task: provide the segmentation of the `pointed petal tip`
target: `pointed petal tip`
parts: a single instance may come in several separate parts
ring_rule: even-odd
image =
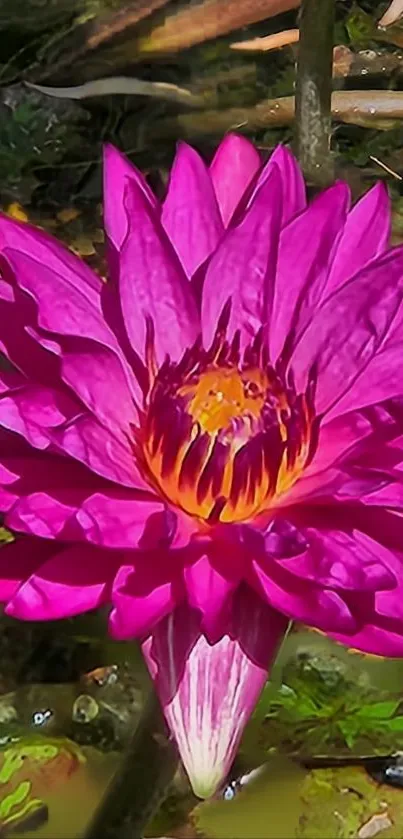
[[[372,190],[373,192],[378,193],[383,197],[389,197],[389,193],[387,183],[383,181],[379,180],[373,185]]]
[[[229,133],[223,139],[217,149],[210,166],[210,173],[220,210],[222,219],[225,227],[229,225],[238,206],[260,168],[261,162],[259,153],[253,144],[243,136],[235,133]]]
[[[192,146],[186,141],[182,139],[178,139],[175,146],[176,154],[186,152],[186,151],[193,155],[198,156],[196,157],[200,158],[200,156],[196,149]]]
[[[300,170],[300,166],[296,157],[293,153],[292,150],[282,143],[279,143],[274,149],[270,157],[270,161],[275,162],[281,160],[287,160],[291,162]]]
[[[224,137],[217,148],[215,157],[218,154],[230,152],[232,154],[236,152],[246,155],[260,163],[260,155],[253,143],[243,135],[236,132],[228,132]]]
[[[129,221],[127,209],[124,205],[124,195],[127,181],[132,182],[133,190],[136,186],[142,193],[145,202],[155,210],[159,204],[141,171],[134,166],[123,152],[110,143],[105,143],[103,147],[103,180],[104,202],[104,221],[106,233],[111,244],[119,251],[125,241],[129,226]],[[110,269],[113,273],[113,262]]]
[[[110,167],[119,167],[128,177],[135,171],[133,166],[125,154],[113,144],[109,142],[105,142],[102,147],[102,155],[104,174],[105,176],[105,170]],[[116,170],[111,174],[111,176],[116,174]]]
[[[193,775],[189,769],[187,770],[192,789],[195,796],[200,799],[205,800],[212,798],[217,792],[220,787],[224,782],[226,773],[220,767],[216,767],[214,771],[203,773],[199,775]]]
[[[137,173],[137,168],[131,162],[125,152],[120,149],[115,145],[108,141],[103,143],[102,149],[103,159],[104,162],[119,163],[123,164],[127,169],[128,173]]]
[[[128,630],[125,623],[121,618],[120,611],[114,607],[109,614],[108,627],[108,631],[111,638],[115,641],[127,641],[131,637],[131,633]]]
[[[163,203],[161,220],[162,224],[172,243],[186,274],[190,279],[216,248],[223,234],[223,226],[217,201],[208,169],[198,152],[185,142],[181,141],[177,145],[175,157],[172,165],[166,197]]]
[[[109,142],[105,142],[102,147],[102,151],[104,159],[115,153],[116,153],[120,154],[118,150],[113,144]]]
[[[319,199],[321,195],[329,196],[328,197],[335,201],[339,200],[345,207],[346,211],[350,208],[351,202],[351,191],[349,186],[347,182],[341,179],[337,180],[322,193],[321,192],[318,196]]]
[[[391,207],[390,199],[387,184],[379,180],[361,196],[355,204],[355,207],[362,206],[362,207],[366,206],[368,214],[368,208],[373,209],[373,212],[381,213],[381,212],[389,214]]]

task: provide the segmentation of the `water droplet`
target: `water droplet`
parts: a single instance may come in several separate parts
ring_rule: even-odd
[[[32,718],[32,724],[35,726],[41,726],[45,724],[53,715],[52,709],[47,709],[43,711],[37,711],[33,713]]]
[[[81,694],[75,701],[73,707],[72,717],[75,722],[85,724],[91,722],[98,716],[99,710],[99,706],[95,699],[89,695],[85,694]]]
[[[225,789],[223,794],[223,798],[225,801],[229,801],[233,800],[236,794],[236,789],[233,783],[230,783]]]

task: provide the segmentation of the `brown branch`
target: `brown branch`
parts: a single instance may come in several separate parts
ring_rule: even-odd
[[[53,77],[58,73],[66,68],[70,68],[79,59],[91,52],[135,26],[154,12],[167,4],[170,0],[133,0],[130,4],[122,8],[84,21],[75,25],[67,36],[62,32],[59,39],[61,53],[52,66],[39,66],[37,73],[39,79],[45,78],[51,73]],[[52,49],[54,49],[56,40],[52,40]]]
[[[165,17],[161,24],[156,24],[146,36],[140,38],[136,45],[140,56],[148,54],[172,53],[220,36],[294,8],[299,6],[300,0],[204,0],[197,3],[189,2],[181,7],[175,12]]]
[[[390,5],[380,20],[378,26],[388,26],[396,22],[399,18],[403,16],[403,0],[392,0]]]
[[[295,114],[295,98],[291,96],[265,100],[253,107],[241,108],[233,108],[181,114],[171,118],[160,119],[157,123],[144,126],[143,138],[146,144],[152,141],[156,142],[161,139],[174,139],[180,137],[194,140],[199,138],[220,137],[230,130],[241,130],[251,133],[263,128],[280,128],[292,124]],[[387,128],[390,122],[403,119],[403,91],[374,90],[333,91],[331,102],[332,117],[337,121],[360,125]]]
[[[265,36],[243,41],[238,41],[229,45],[231,49],[242,51],[251,51],[264,52],[282,48],[298,42],[299,40],[299,29],[289,29],[280,32]]]

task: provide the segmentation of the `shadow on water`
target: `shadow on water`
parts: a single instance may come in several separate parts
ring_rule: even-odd
[[[249,839],[253,835],[254,839],[288,839],[296,834],[301,807],[300,794],[305,773],[300,767],[283,757],[276,756],[268,761],[267,766],[260,777],[250,783],[231,801],[220,800],[199,805],[193,813],[195,827],[206,837],[217,837],[217,839]]]
[[[108,784],[117,766],[119,758],[117,754],[102,755],[95,750],[84,746],[81,753],[85,758],[85,763],[56,789],[43,795],[48,809],[48,820],[33,831],[14,832],[10,834],[17,839],[23,839],[27,836],[31,836],[37,839],[65,839],[82,835]]]

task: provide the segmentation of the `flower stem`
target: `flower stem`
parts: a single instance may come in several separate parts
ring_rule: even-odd
[[[85,839],[142,839],[146,825],[157,809],[176,771],[178,760],[175,747],[167,740],[165,723],[157,697],[153,692],[147,702],[139,722],[122,758],[122,762],[110,784],[84,835]]]
[[[296,93],[296,144],[297,154],[307,181],[320,186],[326,185],[332,182],[334,176],[332,156],[330,150],[331,122],[331,108],[334,10],[335,0],[302,0],[300,15],[300,39],[298,55]]]

